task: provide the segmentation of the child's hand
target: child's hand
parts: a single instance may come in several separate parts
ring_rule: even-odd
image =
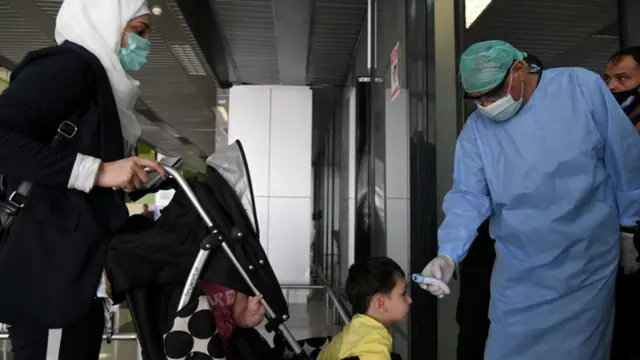
[[[264,317],[265,313],[265,309],[261,302],[262,298],[262,295],[256,295],[258,296],[248,298],[247,306],[245,311],[244,318],[244,325],[250,328],[258,326],[262,321]]]

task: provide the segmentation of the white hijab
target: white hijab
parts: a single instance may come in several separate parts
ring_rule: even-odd
[[[136,17],[150,13],[146,0],[64,0],[56,19],[55,39],[58,44],[69,41],[82,46],[94,54],[100,61],[104,67],[109,78],[117,106],[123,135],[126,142],[125,151],[135,146],[141,133],[141,128],[133,111],[139,92],[139,83],[127,74],[121,65],[119,56],[122,36],[125,28],[129,21]]]

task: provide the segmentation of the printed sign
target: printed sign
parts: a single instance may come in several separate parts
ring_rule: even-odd
[[[391,87],[391,91],[390,102],[394,101],[400,91],[398,61],[399,54],[400,48],[400,42],[398,42],[393,49],[391,53],[390,60],[390,71]]]

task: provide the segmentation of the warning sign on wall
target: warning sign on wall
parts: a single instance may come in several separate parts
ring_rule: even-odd
[[[391,53],[390,60],[390,70],[391,88],[391,92],[390,101],[394,101],[400,91],[398,61],[400,46],[400,42],[398,42],[393,49]]]

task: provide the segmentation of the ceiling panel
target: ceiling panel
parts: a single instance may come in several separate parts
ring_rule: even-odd
[[[211,70],[208,66],[205,66],[207,63],[202,52],[187,23],[184,18],[176,1],[175,0],[169,1],[169,5],[179,24],[181,28],[184,32],[186,36],[191,47],[198,62],[207,75],[213,79],[213,74]]]
[[[308,71],[312,85],[344,85],[351,62],[367,13],[367,0],[317,0],[315,3],[311,39],[309,65]]]
[[[238,82],[245,84],[279,84],[281,76],[278,66],[278,59],[282,63],[289,61],[299,62],[299,59],[279,59],[286,51],[279,54],[277,47],[278,37],[287,38],[292,34],[276,34],[274,23],[274,0],[211,0],[214,11],[227,40],[231,60],[238,72]],[[354,50],[361,32],[367,9],[367,0],[315,0],[312,7],[311,28],[307,74],[311,85],[340,85],[344,82],[350,66]],[[300,19],[304,19],[304,14],[300,13]]]
[[[150,108],[156,119],[167,124],[181,136],[177,138],[174,134],[168,133],[142,117],[143,139],[174,155],[182,152],[191,159],[197,159],[196,163],[190,165],[198,167],[202,165],[200,158],[214,151],[215,145],[215,116],[210,106],[206,105],[202,95],[195,87],[190,77],[196,76],[204,78],[211,84],[212,94],[215,94],[216,82],[179,9],[174,0],[167,0],[169,9],[165,9],[162,16],[175,16],[176,21],[185,34],[188,43],[176,44],[167,44],[162,34],[152,32],[151,39],[153,45],[148,64],[143,70],[133,75],[141,82],[140,99],[145,106]],[[0,55],[15,63],[19,62],[24,56],[29,51],[53,45],[53,29],[37,28],[14,9],[10,8],[7,0],[0,0]],[[63,0],[22,0],[32,1],[45,13],[54,19]]]
[[[599,74],[603,74],[605,66],[609,60],[609,59],[615,52],[619,50],[619,46],[618,39],[614,38],[615,39],[609,39],[608,43],[603,45],[600,50],[592,54],[579,63],[579,66],[587,68]]]
[[[246,84],[279,84],[279,72],[272,0],[211,0],[215,14],[218,19],[227,40],[231,59],[238,71],[238,82]]]
[[[4,56],[14,63],[19,63],[26,54],[28,52],[36,49],[54,45],[52,40],[32,27],[30,23],[24,19],[1,0],[0,1],[0,55]]]
[[[559,60],[572,46],[597,33],[615,21],[617,16],[617,9],[616,0],[567,0],[563,1],[547,0],[494,0],[465,34],[465,43],[468,45],[477,41],[499,39],[507,41],[522,50],[536,55],[547,65]],[[595,51],[606,51],[610,49],[609,42],[605,41],[602,48]]]

